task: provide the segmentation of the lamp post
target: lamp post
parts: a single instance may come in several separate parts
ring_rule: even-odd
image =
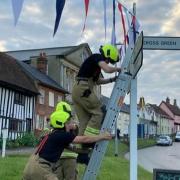
[[[2,131],[3,144],[2,145],[2,155],[3,159],[5,156],[6,146],[6,142],[8,135],[8,129],[7,128],[3,128]]]

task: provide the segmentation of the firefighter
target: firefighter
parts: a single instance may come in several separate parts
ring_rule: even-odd
[[[58,178],[55,172],[54,172],[57,167],[57,163],[65,147],[66,147],[71,143],[90,143],[99,141],[104,140],[109,140],[112,138],[110,134],[107,133],[92,137],[86,136],[76,136],[73,132],[72,134],[71,130],[75,130],[77,127],[70,121],[71,117],[71,109],[70,105],[65,102],[63,102],[63,109],[58,111],[55,111],[51,114],[50,119],[50,123],[53,128],[52,132],[46,135],[41,142],[38,147],[36,151],[30,158],[25,168],[23,175],[23,180],[36,180],[34,179],[43,180],[58,180]]]
[[[115,65],[119,60],[119,55],[118,51],[116,47],[109,44],[107,44],[99,48],[100,53],[93,54],[84,61],[81,66],[77,75],[75,84],[74,84],[72,92],[72,99],[74,104],[74,108],[76,112],[79,122],[80,129],[79,130],[79,135],[98,135],[100,131],[101,126],[104,116],[103,107],[100,101],[96,95],[93,88],[97,85],[111,83],[115,81],[117,77],[110,78],[106,79],[102,78],[101,73],[101,69],[106,73],[112,73],[121,71],[121,67],[115,67],[107,65],[110,63]],[[78,159],[79,162],[83,162],[85,158],[85,164],[87,164],[88,157],[83,155],[79,154]],[[93,144],[90,146],[93,147]]]

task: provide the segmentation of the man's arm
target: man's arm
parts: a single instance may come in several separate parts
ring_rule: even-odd
[[[117,78],[117,76],[114,77],[106,79],[102,78],[99,78],[96,82],[97,85],[110,83],[115,82]]]
[[[112,136],[108,133],[103,133],[105,134],[101,134],[97,136],[76,136],[74,140],[73,139],[73,143],[79,144],[82,143],[92,143],[104,140],[108,140],[112,139]]]
[[[102,68],[105,73],[109,73],[120,72],[121,70],[121,68],[117,67],[113,67],[109,66],[106,62],[102,61],[101,60],[98,64],[101,68],[101,70]]]

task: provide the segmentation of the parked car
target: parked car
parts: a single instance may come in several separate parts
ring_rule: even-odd
[[[176,132],[175,140],[176,142],[180,141],[180,131],[178,132]]]
[[[162,135],[158,137],[156,143],[158,145],[169,145],[169,146],[173,144],[172,138],[170,136],[164,135]]]

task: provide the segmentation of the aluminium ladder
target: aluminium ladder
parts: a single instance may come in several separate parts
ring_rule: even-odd
[[[127,49],[126,54],[125,56],[121,67],[122,71],[123,72],[119,73],[118,77],[114,85],[109,102],[106,114],[101,130],[101,132],[107,131],[111,132],[114,127],[124,101],[125,95],[130,92],[131,80],[136,77],[137,74],[142,65],[143,57],[143,32],[141,32],[141,33],[138,37],[133,49],[130,45]],[[83,176],[83,180],[96,180],[96,177],[98,173],[103,158],[107,148],[109,142],[107,141],[100,141],[102,142],[97,142],[94,147],[93,151],[91,155],[90,160]]]

